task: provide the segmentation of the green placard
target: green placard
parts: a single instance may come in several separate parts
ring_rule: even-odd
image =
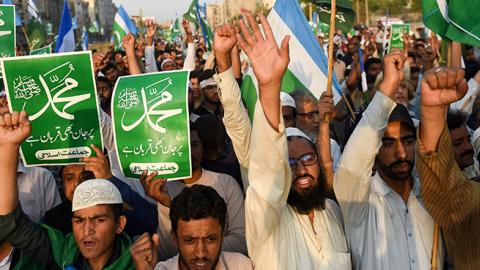
[[[403,36],[406,32],[408,34],[410,31],[410,25],[408,24],[392,24],[391,27],[391,34],[390,41],[389,50],[395,49],[395,48],[403,50],[404,49]]]
[[[191,177],[190,144],[189,120],[187,96],[189,71],[173,71],[120,77],[114,89],[112,101],[112,118],[114,125],[115,144],[118,158],[124,175],[128,177],[138,178],[143,171],[157,171],[159,176],[171,180]]]
[[[68,53],[7,58],[2,63],[5,76],[3,80],[5,85],[10,111],[17,111],[26,110],[32,123],[32,133],[21,146],[22,158],[26,166],[62,165],[78,163],[80,158],[90,156],[95,154],[89,145],[94,144],[103,149],[102,138],[95,82],[93,73],[91,52],[79,52],[75,53]]]
[[[2,58],[15,56],[16,52],[15,48],[16,40],[15,14],[15,5],[0,5],[0,59]],[[2,75],[2,70],[0,68],[0,79]]]
[[[52,53],[51,46],[46,46],[35,50],[31,50],[30,53],[30,55],[41,55],[50,54]]]

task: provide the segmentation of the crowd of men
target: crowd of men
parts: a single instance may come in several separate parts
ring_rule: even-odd
[[[349,269],[372,270],[480,269],[480,125],[480,99],[475,98],[480,88],[480,61],[475,48],[453,43],[450,67],[440,67],[439,41],[422,30],[404,37],[404,50],[382,51],[383,25],[375,33],[360,27],[354,36],[337,35],[334,41],[334,72],[344,94],[341,101],[334,105],[333,95],[325,91],[319,99],[306,90],[283,93],[281,86],[291,55],[288,35],[278,46],[266,17],[245,11],[238,25],[225,24],[216,29],[211,53],[200,35],[193,34],[188,22],[183,23],[185,33],[183,41],[170,44],[157,35],[156,24],[148,21],[145,37],[136,38],[130,34],[123,39],[123,50],[93,53],[93,63],[101,109],[101,123],[105,149],[91,145],[97,156],[82,159],[83,165],[69,165],[58,169],[24,167],[19,158],[19,146],[30,134],[32,127],[26,112],[9,112],[5,98],[0,102],[0,269],[287,269]],[[171,182],[144,171],[139,181],[125,178],[120,171],[116,158],[111,127],[110,109],[113,87],[120,76],[183,69],[191,71],[188,95],[192,177]],[[254,108],[245,108],[241,95],[242,79],[248,70],[253,70],[258,83],[258,100]],[[368,89],[362,89],[362,62]],[[321,48],[327,47],[323,36],[318,36]],[[463,50],[465,67],[461,68]],[[252,120],[247,110],[254,110]]]

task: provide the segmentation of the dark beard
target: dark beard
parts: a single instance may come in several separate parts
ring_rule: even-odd
[[[319,176],[316,184],[307,190],[302,190],[301,192],[297,192],[294,187],[293,182],[286,202],[290,205],[300,214],[307,215],[312,209],[324,209],[325,205],[325,199],[326,195],[325,188],[325,181],[323,181],[323,177]]]
[[[188,261],[183,257],[181,253],[179,253],[179,260],[180,264],[183,264],[187,269],[191,270],[189,266]],[[217,257],[215,262],[213,263],[212,264],[212,268],[210,269],[216,269],[217,263],[218,265],[219,257]],[[203,258],[203,260],[208,260],[207,258]],[[220,256],[221,252],[219,255]],[[202,261],[201,259],[200,261]]]

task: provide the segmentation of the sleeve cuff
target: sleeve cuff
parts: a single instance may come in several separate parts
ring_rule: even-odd
[[[374,96],[374,97],[371,102],[367,109],[368,112],[378,118],[379,120],[384,121],[388,121],[390,115],[397,105],[397,103],[379,91],[377,91]]]
[[[265,134],[265,136],[269,137],[272,141],[273,142],[277,141],[285,137],[285,128],[283,120],[283,117],[280,110],[280,115],[279,120],[280,118],[279,128],[278,132],[272,128],[269,124],[262,106],[260,102],[260,100],[257,100],[255,108],[253,124],[254,128],[258,129],[260,134]]]
[[[436,152],[430,151],[426,151],[424,146],[420,139],[419,134],[419,128],[417,131],[417,136],[419,144],[418,151],[419,157],[427,164],[429,164],[437,168],[453,168],[453,166],[458,166],[454,158],[453,148],[449,132],[446,125],[439,140]]]

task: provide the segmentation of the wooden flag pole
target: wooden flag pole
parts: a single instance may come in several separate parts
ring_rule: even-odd
[[[439,232],[439,227],[438,223],[435,223],[434,228],[434,234],[432,251],[431,264],[431,270],[436,270],[437,268],[437,256],[438,250]]]
[[[25,30],[23,25],[22,24],[21,28],[24,35],[26,39],[29,49],[30,50],[31,50],[31,46],[28,35],[27,34]]]
[[[327,89],[326,89],[328,94],[332,95],[332,88],[333,68],[333,61],[334,63],[333,54],[333,50],[334,43],[333,41],[335,32],[335,28],[336,6],[336,0],[331,0],[331,9],[330,22],[329,37],[328,58],[328,70],[327,85]],[[325,117],[324,121],[330,122],[330,115],[327,114]]]

